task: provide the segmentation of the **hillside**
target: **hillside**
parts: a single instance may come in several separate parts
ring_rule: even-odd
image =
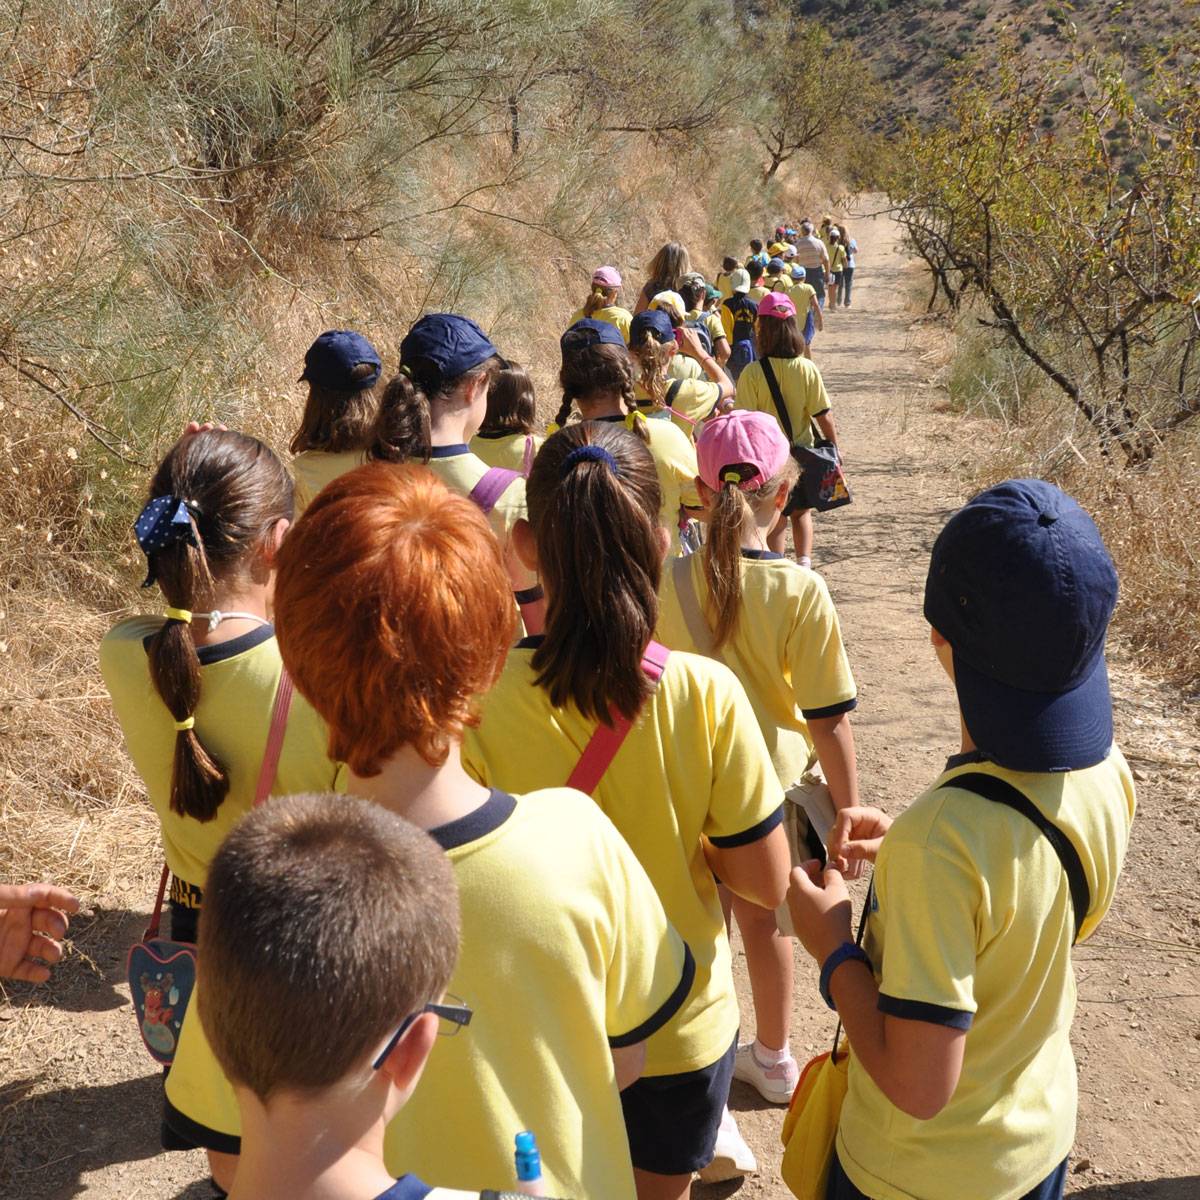
[[[1121,54],[1134,72],[1160,52],[1196,18],[1196,5],[1185,0],[1149,0],[1135,7],[1120,0],[1079,0],[1078,4],[1042,0],[798,0],[800,12],[823,22],[841,38],[852,40],[885,85],[896,115],[932,119],[941,113],[948,85],[957,65],[971,53],[986,50],[1003,28],[1012,31],[1021,45],[1039,59],[1061,54],[1074,36],[1080,46]]]

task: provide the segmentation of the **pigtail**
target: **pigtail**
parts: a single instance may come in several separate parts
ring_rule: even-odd
[[[170,790],[170,810],[204,823],[214,818],[231,785],[226,768],[205,748],[190,723],[201,694],[201,666],[187,621],[169,618],[149,640],[147,652],[151,681],[177,725]],[[182,540],[158,552],[158,569],[163,578],[162,590],[170,607],[190,611],[201,607],[211,592],[213,581],[194,516],[192,520],[196,546]]]
[[[562,402],[553,422],[559,430],[566,426],[572,414],[574,403],[574,396],[565,393]]]
[[[631,351],[640,368],[638,383],[649,398],[657,410],[666,407],[667,383],[667,374],[670,358],[670,348],[668,343],[658,343],[652,337],[648,337]]]
[[[382,395],[368,453],[368,459],[397,463],[413,460],[428,464],[431,452],[430,414],[428,400],[424,392],[407,374],[400,372],[388,382]]]
[[[746,522],[754,516],[743,492],[735,480],[722,483],[709,514],[708,531],[704,549],[704,567],[708,590],[706,616],[712,633],[714,648],[719,649],[735,634],[740,617],[742,597],[741,561],[741,538]]]
[[[548,602],[545,638],[532,657],[538,686],[544,687],[557,708],[572,701],[583,715],[608,723],[614,711],[632,720],[653,690],[639,664],[657,623],[661,557],[659,515],[661,493],[653,460],[645,447],[623,427],[585,421],[558,432],[547,441],[536,458],[527,485],[528,512],[537,542],[539,569],[547,584]],[[589,455],[575,455],[581,447],[595,447]]]

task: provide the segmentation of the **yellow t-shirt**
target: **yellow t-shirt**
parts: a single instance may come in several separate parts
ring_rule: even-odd
[[[612,824],[580,793],[557,788],[517,797],[497,792],[476,812],[429,832],[444,847],[454,868],[461,910],[461,950],[448,992],[472,1008],[472,1021],[457,1036],[438,1039],[413,1099],[389,1124],[385,1138],[385,1160],[394,1174],[409,1170],[453,1188],[512,1178],[512,1140],[515,1132],[531,1128],[537,1133],[547,1190],[558,1196],[634,1198],[632,1167],[609,1048],[636,1043],[671,1019],[688,994],[694,971],[689,951],[668,923],[648,878]],[[197,1125],[205,1141],[236,1154],[240,1125],[234,1092],[217,1067],[203,1034],[194,995],[166,1087],[170,1108]]]
[[[696,981],[682,1012],[648,1041],[646,1075],[655,1076],[693,1071],[711,1065],[727,1051],[738,1029],[738,1007],[733,987],[729,948],[715,882],[701,849],[702,834],[718,845],[738,846],[765,836],[781,820],[783,793],[745,693],[732,673],[719,663],[695,655],[672,653],[661,681],[594,791],[594,800],[622,833],[654,884],[669,919],[690,947],[696,962]],[[499,681],[481,701],[481,723],[464,737],[463,762],[468,772],[485,784],[521,790],[560,785],[571,774],[597,726],[571,704],[555,709],[546,691],[534,684],[533,652],[540,639],[525,639],[511,652]]]
[[[618,329],[628,346],[632,314],[629,310],[619,306],[607,306],[594,311],[591,315],[591,319],[605,321]],[[568,328],[586,317],[582,307],[581,308],[572,315]]]
[[[723,299],[727,299],[732,294],[731,275],[725,272],[720,272],[716,277],[714,284]]]
[[[842,270],[846,266],[847,257],[845,247],[839,242],[830,249],[830,271],[835,273]]]
[[[330,482],[366,462],[366,453],[362,450],[357,450],[334,453],[324,451],[308,450],[297,455],[292,462],[292,470],[295,481],[295,513],[297,520],[318,493]]]
[[[678,521],[680,507],[701,508],[701,501],[695,484],[698,468],[694,444],[672,421],[636,414],[629,417],[618,416],[598,418],[605,423],[620,423],[633,430],[636,423],[644,429],[649,439],[647,446],[654,460],[662,495],[660,522],[671,532],[671,557],[680,553]]]
[[[1069,1154],[1075,1135],[1076,1073],[1069,1037],[1076,996],[1070,951],[1075,921],[1066,875],[1047,838],[1021,813],[953,786],[954,776],[972,771],[998,776],[1016,787],[1068,836],[1081,858],[1091,891],[1091,908],[1081,934],[1090,937],[1112,903],[1136,805],[1132,778],[1116,746],[1104,762],[1083,770],[1053,774],[1012,772],[971,754],[953,757],[937,783],[896,820],[883,841],[875,872],[876,905],[869,917],[866,945],[879,980],[881,1012],[967,1030],[961,1077],[949,1104],[931,1120],[915,1120],[891,1104],[852,1055],[837,1140],[837,1153],[853,1185],[878,1200],[960,1200],[967,1179],[971,1194],[995,1200],[1014,1200],[1038,1184]]]
[[[694,441],[699,424],[713,414],[720,399],[721,394],[719,385],[706,378],[690,378],[681,380],[668,379],[668,404],[673,411],[670,419],[689,439]],[[656,410],[648,395],[639,383],[635,388],[635,395],[640,410],[648,416]]]
[[[759,723],[779,779],[784,789],[801,780],[817,761],[806,719],[837,716],[856,707],[856,689],[841,637],[839,621],[824,579],[819,575],[772,551],[741,551],[742,609],[735,633],[719,651],[718,659],[730,667],[743,685]],[[657,639],[672,649],[708,654],[711,649],[711,627],[704,616],[709,591],[701,552],[666,565],[660,600]]]
[[[766,286],[758,285],[750,288],[746,294],[757,305],[768,293],[770,289]]]
[[[450,489],[468,498],[472,490],[490,469],[488,464],[464,444],[433,447],[428,466]],[[507,551],[513,528],[518,520],[526,517],[525,480],[517,478],[507,487],[487,516],[490,524],[503,549]]]
[[[681,353],[676,353],[672,358],[668,367],[668,375],[670,379],[689,380],[703,380],[707,377],[701,365],[694,359]]]
[[[489,467],[501,467],[524,472],[527,443],[531,444],[531,456],[536,454],[545,440],[543,436],[520,433],[509,433],[498,436],[494,436],[477,433],[471,440],[469,449]]]
[[[211,859],[227,833],[253,805],[282,663],[273,631],[268,625],[226,642],[197,648],[201,669],[200,698],[194,711],[196,736],[229,773],[230,788],[212,820],[203,822],[171,812],[169,800],[176,739],[172,716],[152,684],[144,641],[165,623],[162,616],[146,615],[121,620],[102,640],[99,653],[101,670],[130,756],[161,823],[165,861],[175,877],[203,888]],[[276,795],[341,790],[341,769],[328,758],[328,734],[323,721],[299,694],[294,694],[272,794]]]
[[[797,320],[802,330],[806,321],[811,312],[812,304],[816,297],[816,290],[804,281],[792,280],[790,295],[797,310]]]
[[[831,408],[819,369],[809,360],[801,356],[790,360],[771,358],[771,363],[792,425],[791,440],[806,445],[813,445],[812,419]],[[737,382],[736,408],[766,413],[778,419],[778,413],[764,374],[761,360],[746,365]]]

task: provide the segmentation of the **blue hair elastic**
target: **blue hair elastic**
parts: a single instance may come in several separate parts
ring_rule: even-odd
[[[157,579],[152,557],[156,552],[181,540],[186,540],[195,547],[197,542],[193,525],[193,521],[198,512],[189,502],[173,495],[154,497],[144,507],[134,525],[135,536],[148,561],[148,573],[141,587],[151,587]]]
[[[563,461],[560,472],[560,476],[565,478],[579,462],[591,461],[604,463],[614,474],[619,475],[620,471],[616,460],[610,452],[600,446],[592,444],[586,444],[577,447],[569,452]]]

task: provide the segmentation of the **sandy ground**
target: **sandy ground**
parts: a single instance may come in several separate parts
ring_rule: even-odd
[[[863,797],[896,813],[929,783],[958,743],[952,693],[929,648],[919,602],[929,548],[945,516],[966,497],[965,471],[975,444],[994,435],[990,428],[942,411],[942,395],[928,379],[936,332],[912,320],[907,302],[915,271],[898,252],[891,222],[860,217],[853,224],[862,251],[853,310],[831,314],[815,347],[833,399],[856,503],[819,521],[815,557],[837,601],[860,692],[856,729]],[[1080,1066],[1081,1120],[1068,1189],[1093,1199],[1199,1200],[1200,922],[1197,710],[1168,689],[1147,682],[1119,650],[1112,659],[1119,735],[1139,780],[1140,809],[1122,888],[1106,925],[1076,954],[1080,1001],[1074,1036]],[[144,923],[146,913],[125,908],[125,897],[109,896],[76,923],[76,952],[46,989],[14,988],[0,1007],[0,1196],[5,1200],[61,1200],[82,1195],[103,1200],[200,1200],[211,1195],[201,1154],[158,1154],[159,1077],[139,1042],[123,980],[125,951]],[[740,1182],[696,1189],[698,1200],[730,1196],[782,1200],[790,1194],[778,1178],[780,1109],[765,1106],[745,1085],[735,1084],[731,1104],[759,1159],[759,1173]],[[825,1048],[833,1025],[816,995],[816,970],[799,954],[792,1048],[801,1060]],[[129,896],[149,896],[153,881],[136,862],[130,867]],[[737,966],[746,1029],[753,1019],[740,952]]]

